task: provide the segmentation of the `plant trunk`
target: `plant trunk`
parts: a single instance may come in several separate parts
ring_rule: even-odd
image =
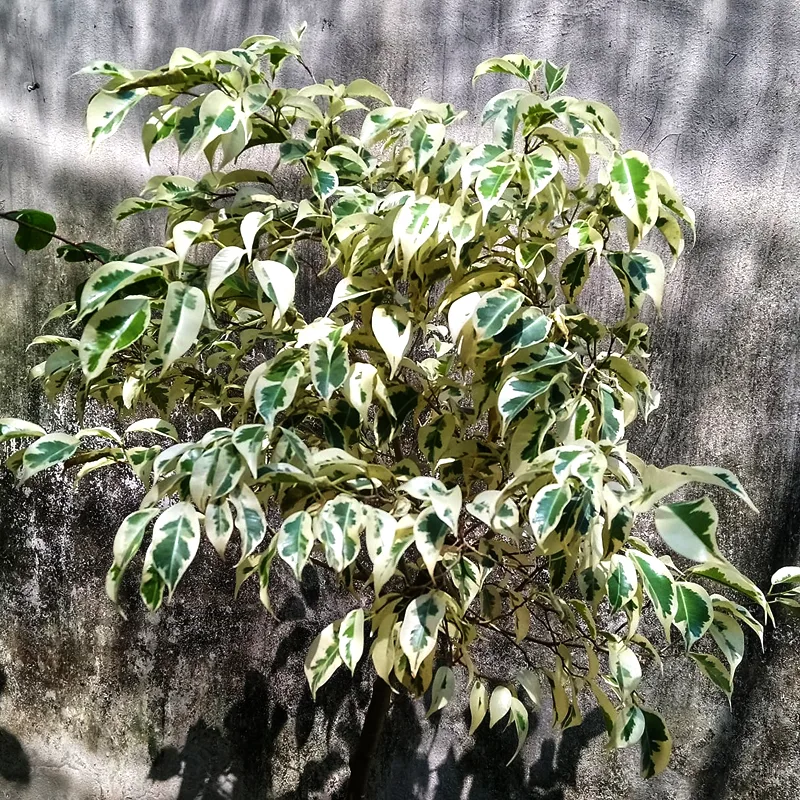
[[[391,688],[378,676],[374,681],[371,699],[365,717],[358,742],[350,760],[350,776],[344,800],[363,800],[365,793],[371,765],[378,746],[380,737],[391,703]]]

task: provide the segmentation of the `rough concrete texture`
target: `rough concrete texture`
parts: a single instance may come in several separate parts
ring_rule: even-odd
[[[90,157],[81,117],[93,81],[68,76],[96,56],[144,67],[164,63],[174,46],[230,47],[254,32],[283,32],[303,18],[309,21],[306,50],[316,75],[345,81],[363,75],[387,86],[399,103],[423,93],[477,113],[501,78],[470,89],[471,67],[484,57],[517,50],[572,63],[571,92],[610,103],[622,117],[625,145],[649,151],[657,164],[671,171],[699,219],[698,244],[670,276],[652,367],[664,401],[649,430],[637,435],[638,452],[657,463],[716,463],[738,471],[762,512],[757,518],[721,497],[721,537],[726,551],[762,582],[775,567],[797,560],[799,450],[797,277],[800,219],[796,74],[800,71],[800,8],[794,0],[682,0],[494,1],[235,0],[4,0],[0,5],[0,187],[5,208],[44,207],[74,236],[135,246],[158,232],[143,222],[110,229],[110,208],[138,190],[150,174],[174,167],[174,153],[165,148],[148,169],[132,125]],[[311,575],[300,592],[288,582],[278,592],[278,623],[268,618],[251,588],[234,604],[231,575],[205,547],[175,601],[158,614],[144,614],[128,584],[129,620],[119,620],[102,594],[115,525],[138,501],[133,483],[89,480],[79,496],[60,478],[40,477],[18,492],[7,475],[0,478],[0,689],[0,796],[14,799],[317,798],[336,793],[368,694],[368,676],[337,674],[314,707],[301,675],[302,652],[317,629],[335,615]],[[512,733],[465,739],[463,696],[431,724],[405,699],[395,703],[370,793],[373,798],[595,800],[626,798],[780,800],[800,793],[798,629],[788,623],[741,667],[732,711],[695,673],[672,665],[647,677],[649,695],[663,708],[677,740],[672,766],[647,785],[638,780],[635,753],[606,754],[597,713],[580,728],[553,737],[545,711],[519,760],[506,770]],[[0,232],[0,412],[69,426],[69,412],[50,410],[25,388],[25,347],[50,307],[69,296],[84,267],[56,264],[51,253],[23,257],[12,248],[7,227]]]

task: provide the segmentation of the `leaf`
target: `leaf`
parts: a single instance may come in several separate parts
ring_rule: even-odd
[[[715,610],[713,620],[709,630],[712,637],[729,664],[732,681],[736,669],[743,659],[745,646],[743,630],[737,620],[727,614]]]
[[[386,355],[390,366],[390,379],[393,378],[411,341],[412,324],[406,312],[401,308],[394,306],[377,306],[373,312],[371,320],[372,330],[379,345]]]
[[[677,605],[674,623],[683,636],[687,652],[711,627],[714,612],[711,600],[705,589],[697,584],[686,582],[679,582],[675,583]]]
[[[393,238],[402,255],[403,263],[407,265],[414,256],[433,234],[438,224],[442,210],[439,201],[431,197],[412,197],[405,202],[398,213],[393,224]]]
[[[653,605],[654,610],[664,628],[666,639],[670,642],[670,635],[669,630],[677,612],[677,597],[673,578],[665,564],[653,556],[630,549],[627,554],[634,563],[642,579],[645,590]]]
[[[620,710],[617,716],[611,733],[609,746],[619,749],[638,743],[645,731],[645,721],[644,714],[638,706],[630,705]]]
[[[52,236],[56,231],[56,222],[50,214],[34,209],[25,209],[4,213],[5,218],[16,222],[18,226],[14,241],[17,246],[25,253],[44,249],[52,240]]]
[[[451,701],[455,685],[455,677],[451,667],[442,665],[438,668],[436,672],[432,683],[430,707],[425,717],[428,718],[446,706]]]
[[[442,520],[436,513],[435,509],[431,507],[419,514],[414,525],[414,541],[432,578],[436,565],[441,559],[441,548],[450,529],[447,523]]]
[[[459,486],[448,488],[439,480],[425,476],[419,476],[406,481],[401,490],[416,499],[430,501],[436,513],[442,521],[455,532],[462,504],[462,494]]]
[[[199,145],[200,149],[205,149],[209,143],[221,135],[229,132],[235,127],[237,120],[236,108],[233,100],[229,95],[222,91],[215,89],[205,94],[200,106],[200,127],[202,135]]]
[[[688,572],[710,579],[735,590],[757,603],[764,612],[766,618],[771,619],[772,614],[764,594],[755,584],[732,565],[722,560],[716,560],[692,567]]]
[[[46,431],[40,426],[34,423],[17,418],[0,418],[0,443],[8,440],[31,437],[38,438],[45,435]]]
[[[278,548],[278,555],[288,564],[298,581],[300,581],[303,569],[309,559],[314,543],[312,524],[312,519],[309,513],[305,511],[298,511],[286,518],[277,534]]]
[[[391,131],[409,120],[411,113],[408,109],[394,106],[389,106],[376,109],[366,115],[361,129],[360,138],[363,145],[367,147],[385,138]]]
[[[542,145],[523,157],[523,167],[528,186],[527,204],[530,204],[534,197],[547,187],[559,172],[558,154],[550,146]]]
[[[74,455],[77,451],[80,443],[77,438],[66,434],[57,432],[42,436],[23,451],[22,466],[19,477],[19,482],[22,483],[28,480],[36,474],[50,467],[63,462]]]
[[[731,471],[719,467],[672,465],[663,470],[671,476],[679,476],[684,479],[671,487],[667,493],[675,490],[686,483],[692,481],[713,485],[726,489],[744,501],[754,511],[758,511],[739,480]]]
[[[473,85],[479,76],[498,72],[508,74],[530,82],[541,65],[541,61],[534,61],[521,54],[510,54],[500,58],[490,58],[480,63],[475,69],[472,80]]]
[[[617,639],[612,639],[608,645],[610,675],[614,680],[622,698],[627,700],[636,690],[641,681],[642,675],[641,665],[634,651],[623,642]]]
[[[529,669],[521,669],[517,675],[517,679],[531,701],[537,708],[541,706],[541,683],[537,673]]]
[[[409,142],[414,160],[414,167],[417,173],[428,163],[441,146],[445,136],[446,128],[442,123],[428,123],[423,116],[419,115],[418,119],[409,127]]]
[[[220,558],[224,560],[225,550],[233,532],[234,525],[233,516],[230,505],[224,498],[217,502],[208,502],[205,508],[205,525],[206,535]]]
[[[92,146],[110,136],[118,129],[129,112],[147,93],[145,88],[115,90],[111,89],[101,89],[92,98],[87,106],[86,117],[86,127],[89,134]]]
[[[349,97],[368,97],[377,100],[387,106],[392,106],[393,102],[391,97],[380,87],[368,80],[364,79],[355,79],[346,86],[345,95]]]
[[[646,779],[653,777],[663,771],[669,762],[672,748],[672,740],[662,717],[655,711],[645,708],[641,708],[645,726],[640,742],[641,748],[641,776]]]
[[[697,562],[704,562],[721,557],[716,539],[718,519],[717,511],[708,497],[704,497],[698,500],[663,505],[655,510],[655,523],[660,536],[669,547],[680,555]]]
[[[547,94],[551,95],[555,93],[562,87],[566,80],[569,69],[569,63],[563,67],[559,68],[546,59],[544,63],[545,84]]]
[[[304,665],[305,674],[314,699],[319,688],[326,683],[342,663],[339,647],[338,636],[339,622],[330,624],[316,637],[309,648]]]
[[[217,290],[227,278],[236,273],[243,257],[247,253],[243,248],[236,246],[228,246],[221,249],[215,254],[208,266],[206,281],[206,291],[211,302]]]
[[[116,533],[113,545],[113,562],[107,574],[105,585],[107,597],[117,606],[119,590],[125,570],[139,549],[147,526],[159,512],[158,507],[134,512],[125,517]]]
[[[430,464],[433,469],[444,454],[453,438],[455,431],[455,419],[453,415],[448,414],[434,419],[418,429],[417,440],[420,451]]]
[[[490,721],[489,724],[491,729],[502,719],[507,715],[511,708],[511,703],[513,696],[510,691],[506,686],[497,686],[492,692],[489,704]]]
[[[293,401],[303,375],[305,371],[305,365],[300,361],[291,359],[296,358],[293,354],[271,365],[269,369],[255,381],[254,394],[256,408],[270,430],[274,424],[278,413],[288,408]]]
[[[289,267],[280,262],[272,260],[253,260],[253,269],[260,286],[269,299],[276,307],[280,316],[284,317],[291,307],[294,300],[296,279],[295,274]]]
[[[764,645],[763,640],[764,628],[763,624],[758,621],[747,608],[731,601],[720,595],[714,593],[711,597],[715,612],[715,616],[724,612],[724,613],[733,617],[739,621],[744,623],[754,631],[758,637],[763,649]]]
[[[91,317],[83,331],[80,342],[79,355],[84,374],[89,381],[97,377],[105,368],[113,354],[128,347],[143,334],[150,321],[150,304],[148,298],[134,297],[111,302]]]
[[[198,221],[190,220],[178,223],[172,230],[172,241],[175,252],[178,257],[179,268],[183,266],[187,254],[190,247],[207,234],[212,229],[212,222],[208,219],[202,223]]]
[[[266,519],[261,504],[252,489],[245,485],[240,485],[231,493],[229,498],[236,511],[236,528],[240,535],[241,543],[241,552],[240,563],[255,550],[263,540],[267,530]]]
[[[469,699],[469,706],[471,718],[471,722],[469,730],[469,735],[473,735],[485,717],[487,712],[489,695],[485,685],[481,680],[476,680],[471,688]]]
[[[512,377],[504,383],[498,395],[498,408],[503,424],[504,430],[508,427],[509,423],[521,414],[524,409],[538,397],[543,394],[550,388],[551,382],[546,380],[540,381],[530,381]]]
[[[338,644],[340,656],[345,666],[353,673],[362,656],[364,647],[364,612],[362,608],[358,608],[349,612],[340,623]]]
[[[190,491],[193,502],[202,511],[208,502],[217,500],[237,489],[239,482],[245,471],[245,464],[238,451],[229,441],[223,444],[212,443],[193,463],[190,481]]]
[[[486,293],[481,298],[473,313],[474,326],[477,339],[484,340],[493,338],[506,328],[512,317],[521,307],[525,299],[524,295],[510,288],[501,288]]]
[[[345,342],[327,337],[312,343],[309,347],[309,363],[312,382],[318,393],[325,401],[329,401],[335,391],[342,387],[347,377],[349,367],[348,348]]]
[[[718,688],[727,696],[730,705],[733,690],[733,680],[732,675],[720,660],[715,656],[708,654],[691,652],[687,654],[697,665],[703,674]]]
[[[155,523],[151,542],[148,551],[154,570],[163,581],[170,596],[197,553],[201,538],[199,516],[193,506],[186,502],[179,502],[169,507],[161,513]]]
[[[360,533],[364,526],[364,510],[362,504],[356,499],[343,493],[331,500],[327,501],[316,519],[318,536],[324,547],[326,560],[333,570],[341,572],[356,559],[361,547]]]
[[[610,561],[610,571],[607,584],[608,598],[613,612],[617,612],[635,596],[638,585],[637,573],[634,564],[627,556],[620,554],[614,554]]]
[[[366,541],[369,554],[374,566],[373,577],[376,597],[388,580],[393,576],[400,559],[413,541],[413,531],[409,528],[398,528],[398,523],[391,515],[379,509],[368,509],[368,519]]]
[[[440,626],[446,610],[446,606],[441,592],[435,591],[421,595],[410,602],[405,612],[399,635],[399,644],[408,661],[412,676],[416,675],[422,663],[435,647]]]
[[[165,369],[189,350],[196,341],[202,326],[206,308],[205,297],[202,290],[174,280],[169,285],[159,333],[158,341],[159,351],[163,357],[163,368]]]
[[[541,488],[534,496],[531,501],[529,511],[529,520],[533,534],[537,542],[541,546],[547,537],[556,527],[559,523],[563,512],[571,497],[571,491],[568,484],[560,485],[553,484]]]
[[[792,566],[788,566],[778,569],[773,575],[771,579],[771,587],[779,586],[783,585],[787,587],[793,587],[800,584],[800,567]],[[0,420],[0,425],[2,424],[2,420]]]
[[[252,258],[255,239],[261,227],[270,221],[270,217],[259,211],[252,211],[245,215],[240,225],[240,232],[243,245],[248,259]]]
[[[311,185],[313,193],[323,201],[335,193],[339,185],[339,177],[333,165],[329,161],[323,160],[316,164],[311,164],[309,168],[311,179]]]
[[[621,285],[629,313],[634,313],[640,309],[645,296],[650,296],[656,308],[660,313],[665,279],[665,269],[660,257],[654,253],[642,250],[635,250],[630,252],[610,252],[606,254],[607,260]]]
[[[125,429],[124,436],[137,432],[152,433],[164,436],[177,442],[179,438],[177,431],[172,423],[167,420],[159,418],[146,418],[134,422]]]
[[[513,163],[491,163],[483,167],[476,178],[476,192],[483,211],[483,221],[485,225],[491,211],[499,202],[517,171],[517,165]]]
[[[266,426],[258,424],[242,425],[233,432],[231,441],[243,458],[249,469],[253,478],[257,478],[259,457],[268,434]]]
[[[511,758],[505,765],[509,766],[521,750],[526,740],[529,728],[529,722],[527,710],[518,698],[512,696],[510,709],[511,713],[511,717],[517,732],[517,746]]]
[[[614,443],[620,442],[625,432],[624,417],[622,410],[615,401],[615,395],[608,387],[601,385],[597,388],[600,399],[601,412],[599,436],[601,440],[605,440]]]
[[[560,284],[568,302],[575,302],[589,277],[591,253],[586,250],[574,250],[563,262],[561,270]]]
[[[647,156],[643,153],[636,151],[629,151],[623,154],[615,153],[609,171],[611,195],[620,210],[631,222],[637,230],[639,237],[643,238],[655,224],[658,217],[660,202],[655,180]]]

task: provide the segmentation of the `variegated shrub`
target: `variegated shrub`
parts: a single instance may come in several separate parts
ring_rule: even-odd
[[[621,150],[619,124],[610,107],[561,94],[568,70],[516,54],[485,61],[474,73],[511,75],[515,85],[492,98],[482,114],[492,141],[472,147],[449,136],[450,126],[462,116],[450,104],[422,99],[401,107],[368,79],[284,89],[273,82],[285,61],[302,63],[298,33],[292,42],[256,35],[234,50],[202,53],[180,47],[165,67],[144,72],[99,60],[83,71],[107,78],[88,104],[87,123],[93,145],[112,136],[139,101],[157,98],[141,130],[145,152],[171,137],[181,153],[200,149],[210,165],[203,177],[156,176],[117,209],[117,218],[164,208],[166,242],[127,254],[64,239],[59,255],[96,266],[76,296],[49,315],[66,333],[33,340],[51,352],[32,372],[50,397],[74,393],[80,418],[90,400],[137,419],[121,433],[105,427],[49,434],[33,422],[0,419],[0,438],[32,440],[5,462],[24,482],[57,463],[77,468],[77,475],[126,463],[144,484],[144,498],[117,530],[106,589],[115,604],[125,570],[137,560],[144,604],[155,610],[174,592],[205,536],[223,558],[238,533],[236,584],[255,579],[268,610],[270,573],[282,561],[299,580],[305,569],[331,570],[352,593],[352,610],[320,631],[306,658],[306,675],[314,695],[342,665],[352,671],[363,657],[391,689],[421,696],[430,688],[430,713],[445,707],[459,682],[468,694],[473,726],[514,723],[521,748],[528,732],[530,706],[550,705],[557,729],[580,724],[582,697],[594,697],[604,716],[612,748],[640,744],[643,776],[664,770],[672,750],[667,725],[640,692],[641,658],[659,663],[665,641],[650,641],[659,622],[674,654],[683,654],[729,698],[744,649],[743,625],[761,638],[771,614],[767,596],[723,556],[716,542],[717,514],[709,498],[664,502],[688,483],[722,487],[753,507],[737,478],[725,468],[650,465],[629,451],[625,433],[638,418],[645,422],[660,399],[646,375],[649,329],[639,316],[647,298],[660,307],[666,268],[653,246],[675,262],[695,221],[668,177],[641,152]],[[296,283],[314,281],[314,271],[339,277],[325,316],[307,320],[294,304]],[[602,322],[581,305],[585,284],[596,273],[615,277],[623,298]],[[53,218],[36,210],[3,213],[20,227],[16,239],[24,250],[44,248],[55,234]],[[171,416],[217,419],[198,441],[179,441]],[[791,568],[776,575],[775,594],[788,604],[800,605],[800,571]],[[660,540],[634,531],[652,511]],[[487,647],[508,657],[486,660]]]

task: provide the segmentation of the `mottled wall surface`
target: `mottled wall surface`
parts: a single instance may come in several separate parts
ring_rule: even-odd
[[[515,50],[572,62],[571,91],[608,102],[620,113],[626,146],[642,148],[670,172],[696,212],[700,226],[698,244],[670,276],[652,367],[664,401],[649,430],[637,435],[638,452],[657,463],[716,463],[738,471],[762,512],[757,518],[721,497],[721,538],[727,551],[762,582],[776,566],[797,561],[799,446],[798,304],[800,232],[798,95],[800,7],[795,0],[665,0],[509,1],[220,0],[3,0],[0,4],[0,199],[6,208],[45,207],[76,237],[132,246],[159,232],[138,222],[111,229],[110,208],[138,190],[150,174],[176,165],[167,147],[148,169],[132,124],[90,157],[81,119],[92,81],[69,76],[95,56],[143,67],[164,63],[174,46],[230,47],[254,32],[283,32],[305,17],[309,23],[306,51],[316,74],[344,81],[363,75],[386,85],[399,103],[423,93],[477,113],[500,80],[470,89],[472,66],[482,58]],[[368,676],[337,674],[314,707],[301,675],[303,647],[334,614],[320,599],[329,593],[309,576],[302,587],[278,587],[278,623],[269,619],[251,589],[232,602],[233,577],[205,547],[173,604],[148,615],[131,599],[129,620],[119,620],[102,595],[115,525],[139,500],[122,472],[115,481],[88,481],[78,497],[63,480],[41,476],[20,492],[0,476],[0,797],[39,800],[171,798],[310,798],[331,796],[340,783],[360,713],[368,698]],[[647,785],[638,780],[635,753],[605,754],[600,719],[590,712],[584,726],[554,738],[545,712],[525,747],[524,757],[505,770],[512,737],[464,739],[463,698],[431,724],[404,700],[394,706],[371,795],[382,800],[528,798],[543,800],[796,798],[800,792],[800,683],[797,627],[786,626],[740,668],[733,713],[694,672],[673,666],[647,675],[648,694],[663,707],[677,741],[671,769]],[[56,265],[48,253],[22,257],[11,245],[8,226],[0,231],[0,413],[41,419],[48,426],[71,425],[69,410],[53,412],[26,388],[26,346],[51,306],[68,298],[84,267]]]

